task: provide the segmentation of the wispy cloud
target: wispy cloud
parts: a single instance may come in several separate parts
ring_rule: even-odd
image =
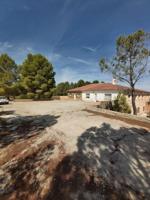
[[[86,50],[93,53],[95,53],[103,46],[100,44],[95,47],[87,46],[83,46],[82,49]]]
[[[57,53],[54,53],[47,56],[50,61],[53,64],[55,72],[56,72],[56,81],[57,83],[65,81],[74,82],[79,81],[77,80],[82,79],[92,81],[96,79],[101,80],[104,80],[104,78],[102,79],[98,65],[99,64],[95,61],[90,61],[75,57],[67,57],[61,54]],[[110,80],[105,75],[102,76]]]
[[[30,11],[31,9],[32,8],[27,5],[24,5],[23,8],[25,11]]]
[[[35,50],[28,44],[14,44],[7,41],[5,42],[0,42],[0,54],[5,53],[6,53],[13,57],[17,63],[21,63],[28,53],[35,53]]]
[[[87,46],[83,46],[82,48],[91,52],[96,52],[97,51],[96,48],[89,47]]]
[[[6,52],[14,47],[13,44],[10,43],[6,41],[7,42],[0,42],[0,53],[2,53]]]
[[[65,14],[65,13],[68,9],[69,5],[70,6],[72,2],[72,0],[65,0],[62,8],[60,12],[60,14]]]
[[[65,82],[66,81],[73,82],[77,81],[80,77],[80,76],[77,70],[72,69],[68,67],[65,67],[61,69],[60,72],[61,76],[57,76],[57,78],[56,76],[58,84],[60,82]]]
[[[95,62],[94,62],[86,60],[80,58],[74,57],[69,57],[67,58],[75,62],[81,63],[85,65],[90,65],[88,66],[94,65],[97,63]]]

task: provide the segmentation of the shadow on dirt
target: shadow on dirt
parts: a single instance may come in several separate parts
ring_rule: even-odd
[[[150,135],[145,129],[131,128],[126,128],[122,127],[119,129],[113,129],[109,124],[103,123],[100,128],[92,127],[86,130],[78,139],[77,148],[79,149],[74,154],[65,157],[58,165],[55,171],[52,181],[51,189],[47,197],[47,200],[96,200],[125,200],[129,199],[148,200],[149,194],[150,196],[149,185],[150,179],[148,171],[148,161],[150,161],[150,145],[149,147]]]
[[[57,123],[57,118],[58,120],[59,116],[47,115],[37,115],[35,116],[22,116],[12,117],[5,119],[0,118],[0,148],[2,148],[14,142],[15,141],[22,139],[24,140],[28,138],[36,135],[41,133],[41,131],[45,129],[45,128],[53,125]]]
[[[15,111],[13,110],[9,111],[0,111],[0,116],[5,115],[10,115],[15,113]]]

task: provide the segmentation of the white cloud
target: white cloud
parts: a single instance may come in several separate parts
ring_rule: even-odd
[[[91,66],[92,64],[92,66],[97,64],[97,62],[89,61],[79,58],[75,57],[69,57],[67,58],[73,61],[87,65]]]
[[[4,53],[13,48],[14,47],[13,44],[8,43],[10,42],[0,42],[0,53]]]
[[[14,60],[15,58],[16,63],[21,63],[28,53],[35,53],[34,49],[28,44],[14,44],[7,41],[5,42],[0,42],[0,54],[5,53],[9,54],[12,58],[13,57]]]
[[[98,50],[96,48],[88,47],[89,46],[85,46],[82,48],[91,52],[96,52]]]
[[[68,67],[64,67],[66,68],[62,68],[59,72],[59,73],[60,74],[56,73],[56,79],[57,83],[62,82],[69,81],[70,82],[74,82],[80,78],[79,73],[78,74],[77,70],[74,70]]]

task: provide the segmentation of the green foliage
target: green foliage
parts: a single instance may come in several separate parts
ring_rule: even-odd
[[[4,88],[0,88],[0,96],[4,96],[5,95],[5,91]]]
[[[6,54],[1,54],[0,57],[0,94],[3,95],[10,96],[12,93],[12,96],[15,92],[15,89],[13,85],[16,81],[17,77],[17,66],[12,58],[11,58]]]
[[[27,95],[25,94],[21,94],[15,97],[17,99],[28,99]]]
[[[19,82],[26,92],[28,97],[31,97],[37,99],[43,98],[48,96],[51,97],[51,95],[46,95],[49,93],[51,93],[51,91],[55,86],[55,78],[54,80],[55,73],[54,73],[52,64],[43,56],[41,54],[37,54],[35,55],[29,54],[23,63],[20,67],[20,80]],[[34,93],[34,97],[33,95]]]
[[[76,84],[77,87],[81,87],[87,84],[86,83],[85,81],[81,79],[82,80],[79,80]]]
[[[141,79],[146,71],[147,63],[148,59],[150,55],[150,51],[145,47],[147,39],[149,39],[148,34],[141,30],[127,36],[121,36],[117,39],[116,44],[116,56],[110,61],[112,62],[108,62],[103,58],[101,59],[99,64],[102,71],[107,71],[112,72],[113,76],[119,80],[122,81],[128,82],[131,87],[132,85],[132,87],[136,84],[139,79]]]
[[[81,87],[92,83],[88,81],[85,81],[81,79],[82,80],[80,80],[77,82],[74,83],[70,82],[72,83],[67,82],[63,82],[59,83],[53,91],[53,95],[58,96],[63,96],[67,95],[69,89],[72,89],[77,87]],[[92,82],[94,83],[98,83],[100,82],[96,80],[94,81]]]
[[[26,96],[26,98],[30,99],[34,99],[35,94],[31,92],[28,92]]]
[[[59,83],[53,92],[54,94],[54,95],[58,96],[62,96],[67,95],[67,91],[70,89],[70,85],[69,82],[61,82],[63,83]]]
[[[99,81],[98,80],[94,80],[93,83],[99,83]]]
[[[113,106],[111,101],[101,101],[99,105],[97,106],[100,108],[104,109],[113,110]]]
[[[116,54],[112,59],[111,61],[106,61],[106,59],[102,58],[99,63],[101,71],[104,72],[111,72],[114,78],[124,82],[127,82],[131,88],[132,104],[134,114],[136,114],[135,95],[134,96],[135,89],[134,89],[137,82],[142,78],[143,78],[145,73],[150,70],[150,65],[147,65],[149,56],[150,56],[150,52],[148,48],[146,48],[146,42],[149,41],[149,34],[146,33],[142,30],[140,30],[136,32],[127,36],[121,36],[117,39],[116,44]]]
[[[44,98],[48,99],[51,98],[53,93],[52,94],[52,90],[51,92],[44,92]]]
[[[12,58],[11,58],[6,54],[1,54],[0,57],[0,85],[2,86],[7,85],[7,86],[12,84],[12,83],[16,81],[16,74],[17,66]]]
[[[129,104],[127,102],[126,96],[123,94],[118,94],[118,95],[115,101],[114,100],[113,110],[118,112],[125,113],[131,113],[131,110]]]

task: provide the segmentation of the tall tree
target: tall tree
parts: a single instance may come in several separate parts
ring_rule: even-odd
[[[143,30],[140,30],[136,32],[127,36],[121,36],[117,39],[116,44],[116,54],[112,59],[110,62],[103,58],[99,61],[101,71],[107,72],[111,72],[113,75],[113,77],[121,81],[128,83],[130,87],[130,91],[132,99],[132,102],[133,114],[137,114],[137,111],[135,101],[135,86],[138,81],[142,78],[144,77],[145,73],[149,70],[148,59],[150,55],[150,51],[149,50],[146,46],[147,45],[147,41],[149,41],[149,34],[144,32]]]
[[[94,80],[93,83],[99,83],[99,81],[98,80]]]
[[[45,57],[40,54],[32,55],[34,54],[28,54],[27,58],[25,60],[21,66],[20,69],[20,81],[21,85],[25,88],[29,97],[33,98],[33,97],[38,99],[40,98],[49,97],[47,98],[51,97],[52,93],[52,89],[54,88],[55,84],[55,78],[54,80],[55,72],[53,71],[53,67],[51,63]]]
[[[16,79],[17,66],[14,60],[11,58],[6,54],[1,54],[0,57],[0,85],[4,87],[5,86],[10,86],[14,81],[15,83]]]
[[[69,82],[62,82],[58,84],[54,90],[53,94],[58,96],[62,96],[67,95],[67,93],[71,86],[70,86]]]
[[[76,87],[80,87],[86,85],[85,81],[81,79],[82,80],[80,80],[76,83]]]
[[[8,97],[12,94],[14,93],[14,84],[17,80],[17,66],[14,60],[6,54],[1,54],[0,57],[0,94],[5,95]]]

